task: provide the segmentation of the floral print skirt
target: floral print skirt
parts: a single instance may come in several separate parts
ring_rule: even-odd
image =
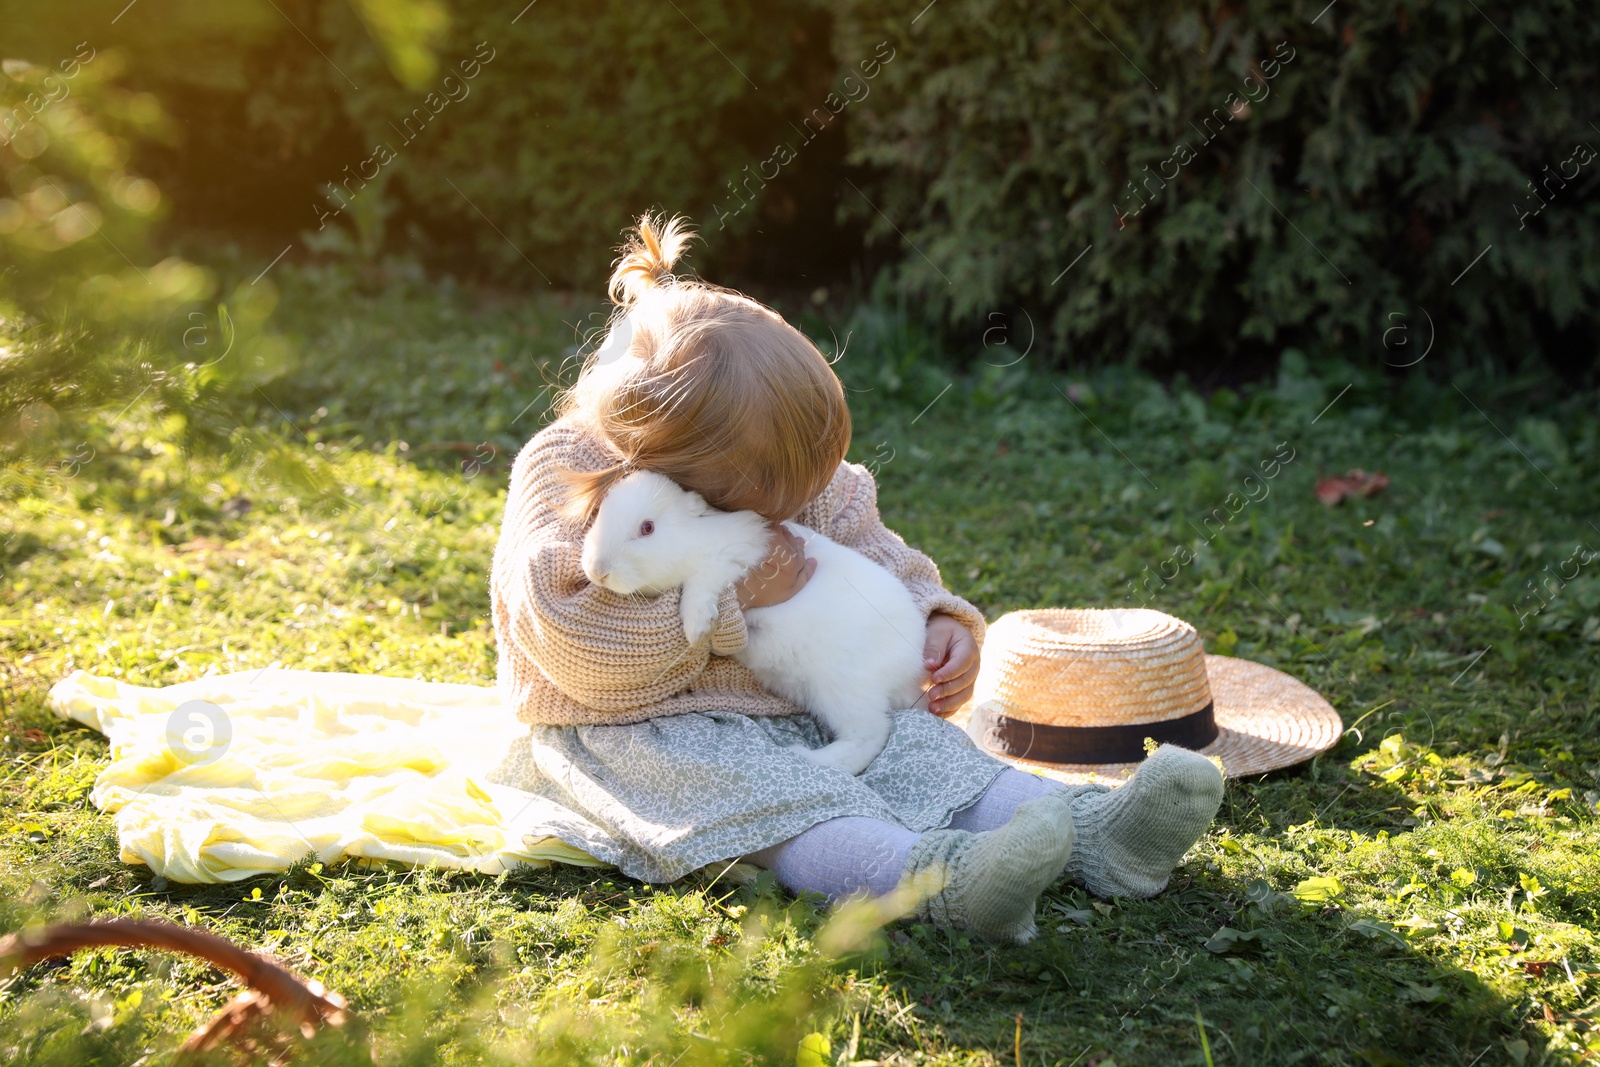
[[[730,861],[781,842],[818,823],[841,816],[862,816],[893,822],[918,833],[946,826],[954,813],[974,802],[1007,765],[977,748],[963,730],[922,709],[896,712],[893,731],[883,752],[857,777],[806,762],[785,747],[798,742],[815,749],[828,739],[810,716],[765,717],[722,711],[667,716],[632,725],[531,726],[491,775],[492,781],[536,795],[548,803],[539,828],[644,882],[668,882],[718,861]]]

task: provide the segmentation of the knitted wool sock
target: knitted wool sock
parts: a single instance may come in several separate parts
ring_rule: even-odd
[[[1077,840],[1065,873],[1080,880],[1097,896],[1152,897],[1164,889],[1175,867],[1193,844],[1205,833],[1221,803],[1224,780],[1214,764],[1200,754],[1170,745],[1161,745],[1144,760],[1127,784],[1110,791],[1077,795],[1071,809]]]
[[[923,835],[909,855],[900,885],[921,895],[916,914],[935,923],[969,929],[988,939],[1026,943],[1036,935],[1034,913],[1037,896],[1060,875],[1072,851],[1074,837],[1069,797],[1065,791],[1055,791],[1019,806],[1009,821],[996,829],[977,833],[961,830],[934,830]]]

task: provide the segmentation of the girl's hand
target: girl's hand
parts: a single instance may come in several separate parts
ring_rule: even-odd
[[[804,556],[804,542],[782,525],[769,523],[773,536],[768,557],[735,586],[741,610],[783,603],[800,591],[815,571],[819,561]]]
[[[927,691],[929,711],[944,718],[959,709],[972,694],[979,664],[978,649],[970,631],[955,618],[944,613],[934,612],[928,618],[925,643],[925,664],[932,676],[933,686]]]

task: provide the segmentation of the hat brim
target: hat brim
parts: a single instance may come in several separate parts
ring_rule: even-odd
[[[1344,728],[1339,714],[1320,694],[1289,674],[1253,661],[1218,655],[1205,656],[1208,682],[1213,699],[1218,738],[1198,752],[1221,759],[1227,777],[1258,774],[1299,764],[1336,745]],[[1133,774],[1139,763],[1101,764],[1058,764],[993,754],[1006,762],[1062,782],[1119,784]],[[970,703],[952,715],[949,721],[967,730],[972,710]]]

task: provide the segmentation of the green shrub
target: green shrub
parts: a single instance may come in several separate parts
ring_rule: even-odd
[[[222,8],[177,3],[154,19],[118,0],[87,0],[69,12],[40,14],[17,0],[0,0],[0,25],[18,24],[3,49],[5,56],[51,61],[93,28],[94,46],[122,50],[131,87],[153,92],[173,117],[174,144],[141,148],[138,163],[172,200],[174,222],[256,242],[269,258],[292,239],[298,254],[353,251],[369,262],[405,243],[431,264],[544,288],[548,284],[598,291],[623,227],[647,207],[683,212],[700,221],[708,239],[692,266],[719,276],[743,266],[791,277],[810,269],[796,247],[771,248],[754,231],[785,225],[812,246],[853,246],[853,228],[836,234],[805,220],[829,218],[845,138],[838,120],[771,184],[756,174],[780,141],[837,87],[828,37],[828,14],[820,0],[788,0],[759,7],[703,0],[651,5],[544,0],[499,6],[480,0],[249,0]]]
[[[193,399],[205,375],[194,373],[203,359],[186,359],[187,368],[159,366],[151,357],[151,344],[167,322],[187,326],[174,316],[196,307],[198,333],[190,336],[197,356],[217,323],[197,307],[215,292],[215,280],[200,266],[150,252],[152,223],[162,206],[161,190],[129,167],[130,143],[160,134],[165,118],[155,100],[118,86],[119,57],[84,43],[49,65],[9,61],[0,77],[0,496],[13,488],[16,457],[36,448],[73,471],[88,453],[82,441],[55,441],[64,413],[114,404],[123,407],[142,396],[180,402]]]
[[[1130,359],[1184,366],[1304,344],[1408,364],[1423,350],[1428,316],[1438,332],[1436,350],[1515,361],[1536,344],[1575,344],[1592,361],[1600,277],[1600,206],[1592,198],[1600,161],[1575,168],[1574,145],[1600,141],[1579,110],[1594,92],[1600,25],[1573,0],[1504,5],[1426,5],[1387,0],[1358,4],[1273,0],[1034,3],[1023,0],[946,0],[909,20],[902,4],[837,5],[834,52],[841,63],[886,37],[900,50],[869,104],[853,114],[851,161],[879,169],[845,208],[901,250],[894,277],[950,322],[973,324],[1006,301],[1029,309],[1058,360]],[[1568,176],[1535,200],[1530,183],[1563,168]],[[1549,207],[1523,224],[1512,204]]]
[[[36,17],[14,0],[0,0],[10,56],[52,63],[95,25],[94,45],[127,57],[129,88],[150,90],[173,117],[174,145],[137,150],[131,163],[161,186],[174,223],[260,236],[261,266],[293,239],[296,256],[353,253],[371,264],[404,243],[433,266],[492,274],[520,285],[598,292],[621,228],[646,207],[690,214],[707,238],[689,267],[723,281],[815,286],[846,256],[888,265],[877,286],[975,337],[989,336],[1001,311],[1016,350],[1056,362],[1126,360],[1246,376],[1291,346],[1405,366],[1431,347],[1431,364],[1483,358],[1512,364],[1534,350],[1585,366],[1594,360],[1600,267],[1600,206],[1594,202],[1600,134],[1578,111],[1593,90],[1600,28],[1570,0],[1507,7],[1208,0],[1203,4],[946,0],[910,11],[886,4],[791,0],[761,7],[710,0],[492,5],[483,0],[255,0],[221,9],[180,3],[156,19],[114,0]]]
[[[211,268],[173,254],[159,223],[172,212],[170,199],[138,166],[142,146],[177,141],[180,127],[155,96],[129,77],[129,52],[106,43],[104,34],[82,39],[71,15],[54,11],[26,24],[26,33],[6,41],[0,80],[0,500],[11,501],[75,477],[115,435],[137,440],[139,418],[123,419],[137,406],[151,410],[179,448],[200,445],[265,462],[282,451],[239,422],[239,400],[284,370],[289,352],[267,323],[277,300],[272,282],[246,279],[230,286]],[[303,465],[289,458],[283,474],[303,474]],[[0,23],[12,14],[0,7]]]
[[[807,92],[823,97],[829,72],[824,14],[808,0],[754,6],[707,0],[678,0],[677,4],[589,3],[549,0],[525,7],[475,0],[454,0],[450,32],[438,48],[439,68],[431,82],[414,90],[402,88],[372,51],[330,17],[337,63],[363,88],[343,99],[362,140],[350,157],[351,170],[329,175],[332,205],[357,204],[368,192],[361,179],[375,173],[421,225],[435,251],[468,250],[478,262],[531,286],[601,288],[622,229],[648,207],[697,216],[713,245],[756,224],[757,211],[742,212],[719,230],[713,205],[731,198],[727,184],[766,158]]]

